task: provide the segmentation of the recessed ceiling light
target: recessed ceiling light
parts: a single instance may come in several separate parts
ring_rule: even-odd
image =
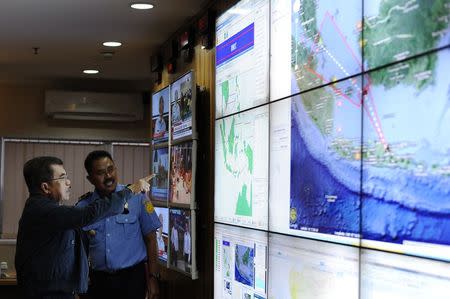
[[[94,69],[87,69],[82,71],[84,72],[82,73],[89,74],[95,74],[99,73],[99,71]]]
[[[121,42],[113,41],[109,41],[107,42],[103,42],[103,46],[110,47],[118,47],[122,45],[122,43]]]
[[[141,2],[134,2],[136,3],[131,3],[130,6],[131,8],[141,10],[146,10],[151,9],[155,6],[149,3]]]

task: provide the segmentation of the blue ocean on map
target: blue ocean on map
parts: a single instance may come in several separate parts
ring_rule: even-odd
[[[425,169],[421,172],[392,165],[372,165],[365,160],[361,171],[361,162],[341,158],[331,149],[330,142],[332,136],[324,137],[303,106],[300,95],[292,99],[291,114],[292,125],[291,134],[291,190],[290,207],[296,211],[296,217],[291,217],[290,228],[315,231],[332,234],[343,232],[360,234],[366,239],[395,243],[402,243],[408,241],[450,245],[450,129],[450,81],[448,72],[450,57],[450,50],[443,50],[437,54],[435,69],[418,75],[432,75],[432,81],[423,88],[400,82],[395,86],[388,89],[382,86],[374,86],[370,88],[371,103],[380,116],[380,124],[383,129],[383,136],[390,145],[406,149],[399,152],[418,161],[418,168],[422,163]],[[381,137],[366,116],[367,111],[359,109],[364,118],[363,144]],[[293,93],[299,92],[294,75],[292,81]],[[433,171],[431,165],[440,165],[441,172]],[[370,82],[366,76],[365,81]]]
[[[236,244],[235,261],[235,280],[251,287],[254,287],[254,277],[255,279],[254,270],[254,248],[249,247],[242,245]]]

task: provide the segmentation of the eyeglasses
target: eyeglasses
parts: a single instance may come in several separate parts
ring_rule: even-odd
[[[54,178],[47,180],[50,181],[65,180],[68,180],[69,179],[67,175],[64,175],[58,178]]]
[[[113,165],[110,166],[105,169],[100,170],[96,171],[95,170],[95,175],[101,176],[110,175],[116,170],[116,167]]]

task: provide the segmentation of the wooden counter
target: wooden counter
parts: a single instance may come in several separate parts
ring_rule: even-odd
[[[17,281],[16,278],[3,278],[1,279],[0,280],[0,286],[13,286],[17,285]]]

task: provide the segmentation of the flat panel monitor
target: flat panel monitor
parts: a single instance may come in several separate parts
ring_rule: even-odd
[[[359,275],[359,249],[353,246],[341,245],[331,243],[275,234],[270,234],[269,239],[269,298],[274,299],[296,298],[313,299],[317,298],[326,299],[343,298],[354,299],[358,299]]]
[[[284,1],[271,0],[271,38],[270,99],[274,100],[308,90],[314,87],[332,83],[337,80],[355,75],[362,71],[361,39],[362,31],[362,0],[334,1],[312,1],[306,0]]]
[[[152,95],[152,137],[153,143],[167,142],[169,135],[169,108],[170,90],[168,86]]]
[[[171,146],[170,155],[170,188],[169,201],[170,205],[177,205],[190,206],[195,204],[195,184],[196,156],[195,158],[196,148],[196,141],[186,141],[188,142],[179,143],[175,145]]]
[[[168,197],[169,183],[169,151],[168,147],[164,147],[160,148],[154,148],[152,155],[152,173],[156,174],[156,176],[151,182],[151,196],[152,200],[167,202]]]
[[[441,299],[448,298],[450,290],[450,263],[444,262],[378,251],[363,249],[361,255],[361,272],[360,295],[361,299],[389,298],[402,299],[418,299],[426,298]]]
[[[193,278],[197,278],[195,236],[195,210],[176,209],[170,208],[169,213],[170,213],[169,222],[170,235],[169,238],[170,242],[169,257],[169,267],[189,275]]]
[[[269,92],[269,0],[242,0],[219,17],[216,22],[216,118],[224,116],[268,102]]]
[[[367,88],[364,104],[363,125],[364,129],[363,150],[362,214],[363,245],[372,248],[406,253],[450,261],[450,130],[450,103],[449,99],[450,77],[448,73],[450,57],[450,49],[445,49],[438,52],[405,61],[367,74],[365,80],[373,83]]]
[[[268,146],[269,106],[263,106],[258,108],[217,120],[215,124],[215,196],[215,221],[263,229],[267,229],[268,223]]]
[[[171,84],[170,96],[171,100],[171,125],[172,141],[195,135],[195,114],[196,92],[196,85],[193,71],[190,71]]]
[[[226,225],[216,224],[214,236],[214,299],[227,299],[256,298],[260,299],[267,298],[267,233],[261,231],[253,230]]]
[[[404,59],[434,49],[450,45],[450,20],[448,16],[449,6],[449,1],[408,1],[400,2],[394,1],[368,0],[364,0],[364,40],[362,43],[364,46],[364,65],[366,70],[371,69]],[[377,82],[380,78],[372,78],[373,82]]]
[[[166,264],[168,259],[168,254],[167,256],[169,245],[169,209],[162,207],[155,207],[155,211],[160,221],[162,226],[156,231],[157,240],[158,256],[158,260]]]
[[[358,245],[360,234],[360,209],[361,155],[361,78],[356,77],[332,85],[306,92],[294,97],[271,104],[271,157],[270,230],[300,236]]]
[[[318,189],[321,185],[321,173],[327,173],[327,167],[317,167],[321,164],[312,158],[317,155],[324,156],[328,153],[333,154],[333,148],[322,145],[314,149],[315,155],[304,155],[309,151],[302,140],[307,138],[306,134],[300,135],[292,130],[298,131],[296,113],[303,109],[302,96],[297,96],[278,101],[270,104],[270,140],[269,144],[270,154],[269,230],[274,232],[354,245],[360,245],[357,236],[345,231],[339,231],[339,223],[333,219],[333,215],[325,215],[333,211],[333,208],[341,209],[343,198],[333,202],[333,196],[328,201],[325,196],[332,196]],[[352,116],[356,129],[360,126],[359,108],[353,112],[349,111],[345,112],[346,116],[337,110],[332,113],[336,118],[335,122],[342,125],[342,120]],[[358,221],[357,205],[358,201],[355,194],[353,205],[354,214],[342,213],[346,217],[353,217],[348,221]],[[319,123],[320,119],[315,123],[303,113],[302,119],[305,123],[309,119],[308,129],[312,130],[315,124]],[[341,189],[328,183],[326,191],[338,193]],[[312,95],[303,94],[305,101],[312,101]],[[323,138],[333,137],[339,140],[339,135],[330,134]],[[324,104],[318,101],[318,112],[313,117],[320,114],[319,108]],[[336,224],[336,230],[331,232],[332,224]],[[313,193],[315,200],[306,197]],[[308,209],[300,209],[299,206],[307,206]],[[327,122],[334,121],[330,116]],[[314,207],[314,203],[323,208]],[[357,147],[357,141],[354,141],[354,146]],[[311,177],[309,181],[305,181],[307,177]],[[353,138],[357,137],[357,130]],[[322,223],[322,227],[315,224]],[[309,143],[315,143],[310,139]],[[356,226],[354,232],[358,232]],[[294,106],[297,102],[299,107]],[[346,109],[350,109],[347,104]]]

